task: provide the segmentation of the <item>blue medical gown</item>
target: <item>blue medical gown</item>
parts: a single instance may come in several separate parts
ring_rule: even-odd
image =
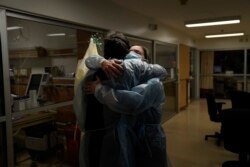
[[[149,129],[157,133],[158,138],[160,137],[164,140],[165,136],[160,126],[160,120],[161,116],[160,111],[160,105],[154,105],[153,96],[155,96],[155,100],[161,103],[164,99],[164,92],[162,89],[163,94],[161,98],[158,94],[151,92],[156,92],[154,87],[160,83],[154,79],[143,85],[137,86],[138,84],[146,83],[149,79],[157,77],[163,79],[166,77],[166,71],[162,66],[149,64],[138,59],[129,59],[123,61],[124,75],[117,80],[111,79],[106,85],[119,90],[115,96],[116,101],[115,101],[109,106],[105,104],[103,109],[104,117],[104,127],[106,135],[103,140],[102,156],[100,162],[101,167],[111,166],[132,167],[138,164],[136,158],[141,156],[134,156],[139,155],[146,154],[141,158],[152,157],[152,148],[150,148],[150,141],[159,141],[159,139],[153,139],[151,133],[148,133]],[[85,125],[86,119],[86,111],[85,97],[83,88],[87,79],[85,79],[80,83],[74,98],[74,110],[81,129],[86,134],[90,134],[92,131],[86,131]],[[87,156],[86,147],[88,139],[85,134],[85,139],[82,139],[80,153],[80,166],[87,166]],[[89,71],[90,75],[98,68],[102,57],[92,56],[94,57],[86,59],[86,64],[91,70]],[[164,150],[165,146],[162,142],[160,143],[164,145],[158,146]],[[105,93],[110,94],[110,91],[99,91]],[[98,93],[96,93],[97,99],[104,95],[98,97]],[[147,149],[143,150],[145,145],[147,145]],[[122,105],[123,103],[124,107],[121,109]],[[106,100],[112,102],[112,100]],[[136,145],[136,151],[134,149]]]
[[[119,155],[120,167],[127,167],[139,166],[148,167],[167,167],[166,152],[166,137],[164,132],[160,124],[161,118],[161,105],[165,100],[164,89],[162,84],[157,77],[150,80],[146,83],[133,87],[130,91],[124,90],[115,90],[106,85],[100,86],[96,89],[95,97],[102,103],[112,110],[118,112],[123,113],[115,129],[115,133],[118,139]]]
[[[73,102],[73,106],[77,121],[79,125],[81,130],[84,134],[82,138],[80,143],[79,162],[80,167],[94,167],[98,166],[92,164],[95,163],[96,159],[100,156],[100,152],[102,140],[103,133],[105,132],[105,127],[103,123],[103,115],[102,117],[103,109],[103,105],[99,103],[93,95],[86,95],[84,89],[84,87],[88,81],[92,81],[94,77],[95,71],[91,70],[89,70],[85,78],[80,82],[76,92],[74,96]],[[99,146],[99,150],[98,149]]]
[[[125,90],[129,90],[133,87],[143,83],[146,83],[149,79],[154,78],[160,78],[158,79],[163,80],[167,77],[167,73],[166,69],[161,66],[157,64],[149,64],[146,62],[142,61],[139,57],[139,55],[132,51],[124,58],[122,65],[124,71],[123,75],[115,79],[111,77],[111,82],[105,84],[108,84],[115,89]],[[86,66],[90,69],[96,70],[100,68],[101,66],[100,62],[105,59],[103,57],[99,56],[91,56],[86,59]]]

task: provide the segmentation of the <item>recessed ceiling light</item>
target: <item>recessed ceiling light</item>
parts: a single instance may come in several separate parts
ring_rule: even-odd
[[[240,23],[240,17],[236,16],[232,17],[226,17],[222,18],[208,19],[197,20],[185,22],[185,26],[189,28],[196,27],[212,26],[219,25],[233,24],[237,24]]]
[[[20,29],[23,29],[23,27],[19,26],[10,26],[12,27],[7,27],[7,29],[8,31]]]
[[[50,33],[52,34],[48,34],[46,35],[50,37],[59,36],[65,36],[67,34],[63,33]]]
[[[215,34],[211,35],[213,34],[209,35],[205,35],[205,38],[214,38],[229,37],[242,36],[245,34],[241,32],[242,33],[231,33],[219,34]]]

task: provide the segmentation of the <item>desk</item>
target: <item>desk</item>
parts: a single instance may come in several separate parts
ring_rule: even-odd
[[[49,122],[56,119],[55,118],[56,113],[46,111],[40,111],[40,112],[25,114],[20,118],[19,119],[13,120],[13,132],[19,131],[20,129],[36,125],[41,124],[47,122]]]
[[[40,124],[48,122],[55,120],[55,115],[57,114],[53,112],[43,111],[38,111],[40,112],[28,113],[21,115],[21,117],[17,117],[17,118],[13,120],[13,137],[15,137],[15,142],[16,140],[15,147],[15,162],[17,162],[18,145],[22,147],[22,146],[26,147],[25,145],[25,141],[26,137],[25,133],[21,133],[23,128],[25,128]],[[42,140],[41,138],[40,142],[40,144]]]

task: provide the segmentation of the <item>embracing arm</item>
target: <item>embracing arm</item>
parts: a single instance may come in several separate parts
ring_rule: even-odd
[[[108,77],[117,77],[118,75],[122,75],[123,72],[122,61],[115,59],[107,60],[103,57],[98,55],[94,56],[92,56],[88,57],[85,61],[86,66],[90,69],[94,70],[98,70],[100,67],[105,72]]]
[[[149,64],[145,62],[141,61],[141,63],[138,63],[136,67],[136,70],[139,71],[137,75],[140,75],[137,77],[140,77],[141,82],[144,82],[152,78],[159,78],[160,80],[164,80],[166,78],[167,74],[167,72],[165,68],[157,64]]]
[[[90,69],[95,70],[99,70],[97,69],[101,68],[101,64],[105,59],[104,57],[97,55],[92,56],[88,57],[85,61],[86,66]]]
[[[162,84],[159,80],[155,78],[145,83],[132,88],[130,91],[126,90],[116,90],[108,86],[104,85],[99,85],[96,87],[95,96],[98,100],[100,102],[107,106],[112,110],[118,112],[126,114],[137,114],[146,110],[152,107],[156,107],[163,103],[165,98],[164,91]]]

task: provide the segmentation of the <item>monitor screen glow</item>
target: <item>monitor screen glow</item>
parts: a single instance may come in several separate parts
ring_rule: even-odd
[[[222,71],[222,67],[220,66],[214,66],[214,73],[221,73]]]

